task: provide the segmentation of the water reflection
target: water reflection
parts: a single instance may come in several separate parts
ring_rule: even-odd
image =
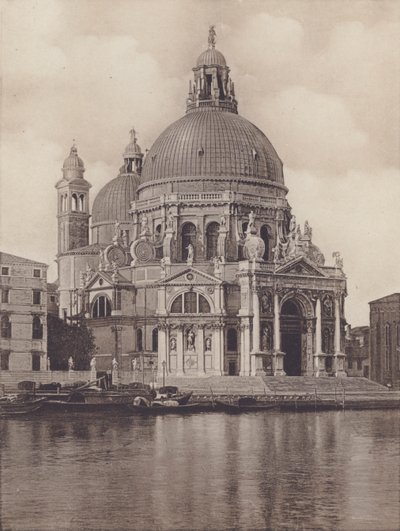
[[[335,412],[302,414],[258,413],[238,416],[207,414],[183,417],[134,418],[94,417],[80,415],[43,417],[27,420],[0,420],[1,440],[0,512],[3,526],[19,529],[233,529],[333,529],[386,530],[399,528],[398,498],[399,494],[399,412]]]

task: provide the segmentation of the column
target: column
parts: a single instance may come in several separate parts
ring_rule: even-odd
[[[177,329],[177,375],[182,376],[184,371],[184,339],[183,328],[184,327],[180,326]]]
[[[274,296],[274,351],[279,351],[281,350],[280,339],[280,314],[279,301],[279,297],[277,293],[275,293]]]
[[[315,310],[316,323],[315,334],[315,341],[314,364],[314,373],[316,377],[322,376],[326,374],[325,367],[325,356],[322,352],[322,328],[321,305],[321,301],[319,296],[316,301]]]
[[[245,318],[247,319],[242,319],[243,325],[242,323],[243,345],[243,375],[248,376],[250,375],[250,327],[249,318]]]
[[[244,341],[244,331],[245,327],[243,323],[241,323],[240,328],[240,376],[245,376],[244,365],[245,367],[245,361],[244,356],[245,352]]]
[[[198,331],[196,341],[196,348],[198,359],[198,371],[199,375],[203,375],[205,371],[204,362],[204,353],[205,349],[204,340],[204,325],[199,325],[198,327]]]
[[[158,361],[157,365],[158,373],[158,377],[162,377],[163,369],[163,362],[166,362],[166,357],[167,357],[166,353],[167,339],[166,337],[167,333],[167,328],[165,324],[162,324],[158,329]]]
[[[279,295],[275,291],[274,296],[274,353],[273,351],[274,359],[273,368],[274,376],[285,376],[286,374],[283,367],[285,354],[281,350],[281,345],[280,322],[280,310]]]
[[[220,374],[220,337],[219,330],[216,324],[214,324],[213,327],[212,341],[213,361],[213,366],[215,374]]]
[[[340,294],[337,294],[335,298],[335,324],[334,347],[335,352],[334,355],[334,364],[335,376],[340,377],[346,377],[347,375],[344,369],[344,364],[345,354],[341,352],[341,326],[340,303]]]
[[[219,331],[220,341],[219,339],[220,345],[220,353],[219,360],[220,364],[219,369],[219,374],[223,375],[224,373],[224,366],[225,346],[224,325],[222,322],[219,327]]]
[[[254,353],[260,353],[260,312],[259,299],[257,291],[254,288],[252,293],[253,309],[253,349],[252,349]]]

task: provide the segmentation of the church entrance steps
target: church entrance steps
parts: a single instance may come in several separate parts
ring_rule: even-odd
[[[316,394],[339,394],[344,392],[347,394],[357,394],[366,395],[378,393],[389,393],[386,387],[362,377],[335,378],[331,377],[309,377],[305,376],[293,377],[272,377],[264,376],[263,380],[267,388],[274,394]]]
[[[220,395],[245,395],[249,394],[260,395],[268,394],[269,392],[264,383],[261,377],[215,376],[196,378],[197,377],[189,378],[168,376],[165,381],[165,385],[175,385],[181,390],[192,390],[194,395],[203,395],[210,396],[211,394]],[[158,378],[158,384],[162,386],[162,379]]]

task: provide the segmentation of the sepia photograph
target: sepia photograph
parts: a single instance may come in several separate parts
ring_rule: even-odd
[[[400,525],[400,247],[396,242],[400,211],[400,0],[1,0],[0,5],[1,40],[0,149],[0,531],[218,531],[222,530],[357,531],[398,531]]]

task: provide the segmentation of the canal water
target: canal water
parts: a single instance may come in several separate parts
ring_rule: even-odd
[[[199,529],[350,530],[394,530],[400,527],[399,504],[399,411],[340,412],[296,413],[260,412],[238,415],[213,413],[184,416],[173,415],[153,418],[56,414],[25,419],[0,420],[0,529],[31,530],[129,530]]]

